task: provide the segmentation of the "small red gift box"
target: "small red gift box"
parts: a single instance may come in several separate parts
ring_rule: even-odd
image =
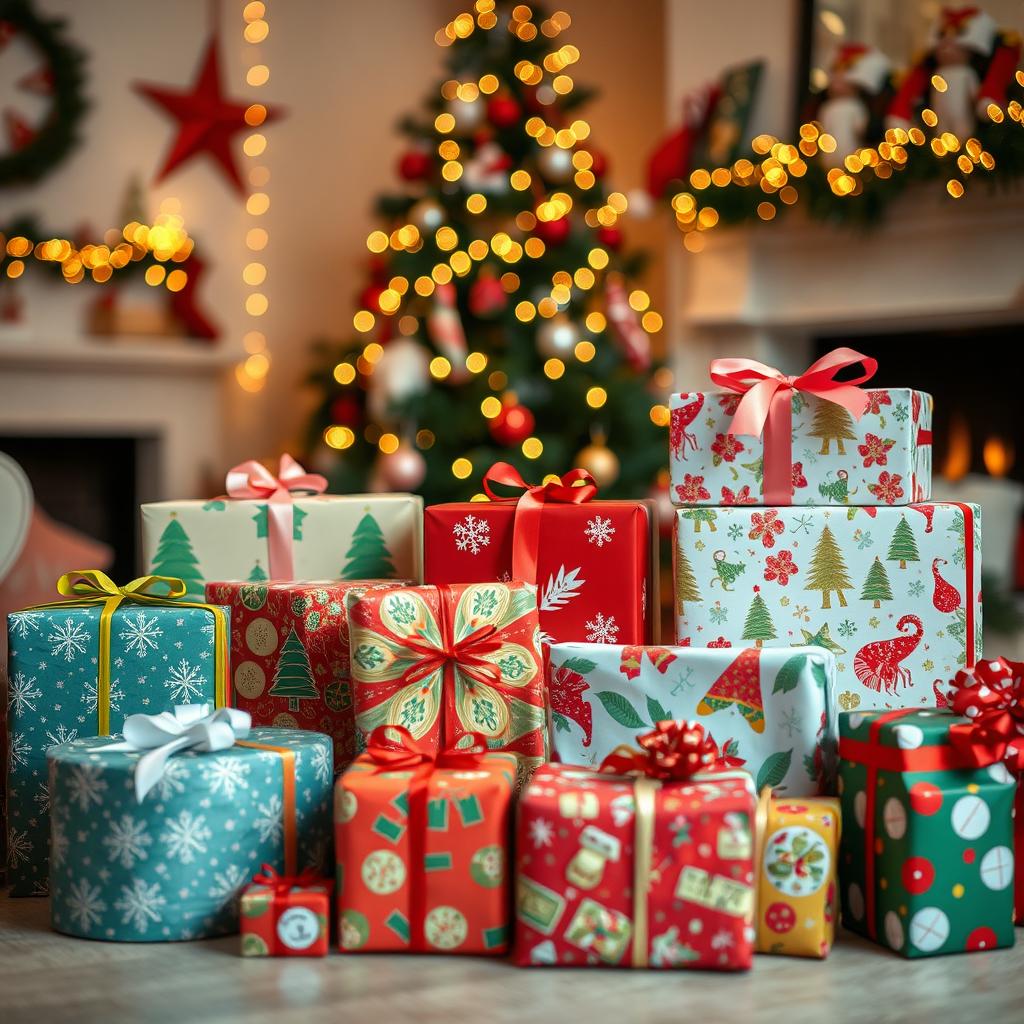
[[[334,883],[311,872],[298,876],[281,876],[270,865],[263,865],[263,871],[243,891],[240,898],[241,951],[243,956],[325,956],[328,951],[331,895]]]

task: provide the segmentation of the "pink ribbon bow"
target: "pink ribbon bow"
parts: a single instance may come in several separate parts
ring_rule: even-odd
[[[764,438],[764,459],[763,470],[765,503],[769,505],[790,505],[792,498],[792,395],[796,392],[811,394],[844,407],[858,420],[867,407],[867,394],[857,386],[873,376],[877,368],[877,361],[849,348],[840,347],[816,361],[801,375],[789,376],[756,360],[741,358],[725,358],[713,360],[710,365],[710,376],[714,384],[742,395],[728,432]],[[834,379],[838,371],[862,363],[865,372],[854,380],[843,383]]]
[[[267,501],[267,522],[270,577],[276,579],[294,579],[293,536],[294,510],[292,502],[294,494],[320,494],[326,490],[327,482],[323,475],[307,473],[303,467],[287,453],[280,457],[278,475],[274,476],[263,464],[255,460],[247,460],[228,471],[226,479],[226,493],[233,499],[261,499]]]

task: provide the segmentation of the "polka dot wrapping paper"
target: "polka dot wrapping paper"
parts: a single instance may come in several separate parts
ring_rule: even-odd
[[[329,950],[332,883],[326,879],[306,880],[297,878],[294,885],[281,884],[279,879],[272,880],[275,884],[252,883],[243,891],[239,902],[242,956],[289,956],[312,957],[326,956]]]
[[[1013,946],[1014,863],[1012,811],[1017,783],[1001,763],[978,769],[964,768],[948,740],[950,726],[968,721],[943,710],[849,713],[840,715],[840,788],[842,811],[840,878],[844,925],[908,958]]]

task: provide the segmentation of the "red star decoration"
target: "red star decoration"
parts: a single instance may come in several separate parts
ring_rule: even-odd
[[[245,122],[245,112],[250,105],[226,99],[223,93],[219,66],[217,37],[213,36],[208,43],[198,76],[190,90],[182,91],[145,83],[136,83],[135,90],[161,107],[179,123],[178,134],[155,180],[159,182],[179,166],[195,156],[206,153],[217,162],[228,179],[240,194],[245,195],[247,191],[237,167],[231,147],[232,136],[251,127]],[[281,117],[283,111],[268,106],[264,124]]]

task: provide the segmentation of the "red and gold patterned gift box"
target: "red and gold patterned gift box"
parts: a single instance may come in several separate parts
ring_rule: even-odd
[[[331,896],[334,883],[311,872],[296,876],[281,876],[268,864],[243,891],[239,902],[240,916],[241,950],[243,956],[326,956],[329,947]]]
[[[507,951],[509,926],[508,846],[517,764],[513,755],[487,752],[483,735],[470,736],[470,746],[436,752],[401,728],[381,727],[371,736],[367,750],[338,780],[335,791],[335,833],[340,947],[343,952],[396,951],[500,955]]]
[[[491,501],[438,504],[425,509],[425,581],[434,585],[516,579],[537,584],[541,627],[546,642],[581,641],[648,645],[657,641],[657,524],[651,501],[596,501],[597,486],[584,470],[577,470],[539,486],[528,486],[512,466],[498,462],[486,474],[483,485]],[[491,489],[491,483],[516,488],[518,497],[504,498]]]
[[[366,739],[381,725],[397,725],[408,729],[413,738],[435,752],[457,744],[471,733],[483,734],[490,749],[517,753],[522,781],[547,758],[548,748],[543,661],[540,647],[535,586],[515,582],[375,589],[347,598],[350,627],[353,692],[357,726]]]
[[[205,587],[210,600],[231,607],[231,660],[234,688],[233,705],[250,713],[254,725],[305,729],[325,733],[333,738],[336,773],[348,766],[358,752],[349,665],[349,633],[345,610],[346,596],[363,594],[369,587],[397,587],[404,581],[356,581],[210,582]]]
[[[753,833],[755,802],[753,783],[748,773],[731,770],[701,726],[688,723],[660,722],[654,732],[640,739],[644,752],[613,753],[599,771],[551,763],[537,771],[521,797],[518,816],[516,902],[516,957],[521,965],[589,965],[736,970],[750,968],[754,947],[754,882]]]

